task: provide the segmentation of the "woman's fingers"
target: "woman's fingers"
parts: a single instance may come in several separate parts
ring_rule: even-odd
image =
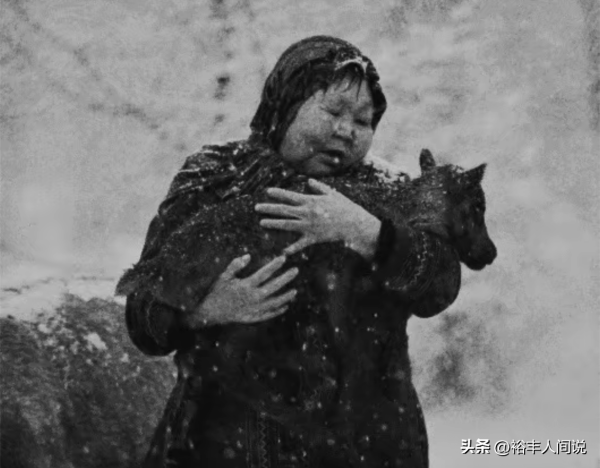
[[[283,294],[267,300],[262,303],[261,309],[267,311],[278,309],[283,306],[290,302],[295,298],[297,294],[297,290],[291,290]]]
[[[305,211],[297,206],[295,206],[284,204],[261,203],[255,206],[255,210],[260,213],[284,217],[292,217],[301,218],[304,212]]]
[[[301,205],[311,196],[279,188],[268,188],[267,191],[267,195],[272,198],[281,201],[286,202],[293,205]]]
[[[285,248],[284,251],[285,255],[290,256],[300,251],[314,243],[310,237],[305,236],[293,244]]]
[[[237,273],[243,269],[249,262],[251,258],[249,254],[244,255],[244,256],[233,259],[223,272],[221,275],[221,278],[226,279],[233,279]]]
[[[286,256],[279,256],[273,260],[262,267],[249,277],[247,279],[252,286],[258,286],[262,284],[268,280],[273,274],[283,266],[286,260]]]
[[[264,284],[261,290],[264,297],[268,297],[272,295],[281,289],[293,280],[297,276],[298,272],[298,268],[291,268],[284,273],[268,282]]]
[[[309,186],[316,194],[325,195],[334,191],[334,189],[330,187],[326,184],[322,182],[318,181],[314,179],[309,179],[308,184]]]
[[[281,315],[287,311],[289,307],[287,304],[283,306],[276,309],[268,314],[270,317],[268,318],[270,318]]]
[[[288,219],[262,219],[260,222],[260,226],[269,229],[274,229],[286,231],[299,232],[303,232],[306,223],[298,220]]]

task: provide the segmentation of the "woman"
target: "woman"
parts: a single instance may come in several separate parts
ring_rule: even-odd
[[[270,199],[254,208],[264,216],[261,227],[297,234],[282,256],[268,262],[264,259],[242,278],[240,274],[253,258],[236,258],[203,296],[188,301],[176,282],[160,277],[161,287],[130,289],[126,309],[127,325],[134,343],[148,355],[164,355],[176,350],[179,378],[153,440],[144,467],[183,466],[262,467],[328,466],[428,466],[427,439],[422,413],[411,379],[405,325],[411,313],[425,318],[441,312],[455,300],[460,286],[460,265],[455,251],[438,237],[374,215],[321,182],[311,180],[312,195],[279,188],[291,171],[316,178],[341,176],[352,171],[360,174],[375,130],[385,110],[386,102],[373,63],[351,44],[332,37],[318,36],[299,41],[285,51],[268,78],[247,140],[219,146],[208,146],[185,161],[149,229],[141,260],[159,258],[163,244],[193,216],[265,187]],[[332,243],[342,244],[356,261],[345,272],[372,285],[361,292],[358,287],[348,291],[332,288],[347,315],[358,318],[385,315],[394,318],[394,328],[379,329],[374,340],[358,326],[356,334],[386,380],[373,408],[394,408],[395,433],[384,458],[378,456],[377,440],[385,440],[388,423],[378,424],[379,410],[374,410],[353,435],[363,434],[348,445],[329,438],[317,449],[309,431],[297,431],[278,422],[276,417],[238,397],[205,367],[199,373],[197,365],[207,354],[197,343],[217,329],[275,323],[293,303],[296,291],[289,289],[301,269],[311,266],[296,262],[297,267],[281,272],[287,258],[297,258],[314,247]],[[323,355],[323,360],[344,360],[336,353]],[[303,379],[303,392],[311,392],[311,380]],[[212,339],[213,346],[232,344]],[[320,418],[317,423],[327,427],[329,422]],[[203,281],[200,267],[197,282]]]

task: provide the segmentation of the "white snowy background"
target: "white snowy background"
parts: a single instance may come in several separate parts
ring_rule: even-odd
[[[50,315],[67,291],[85,298],[111,296],[118,274],[138,258],[147,226],[174,175],[186,156],[206,143],[245,137],[265,78],[281,52],[294,41],[318,33],[337,35],[358,45],[378,66],[390,106],[376,134],[373,152],[417,175],[419,149],[427,147],[444,160],[468,167],[488,162],[484,186],[488,199],[487,225],[500,253],[494,265],[479,273],[466,272],[460,297],[448,311],[431,320],[412,319],[409,329],[416,383],[424,404],[430,437],[431,467],[597,467],[599,434],[598,295],[598,51],[598,2],[594,0],[386,0],[375,2],[352,0],[298,1],[256,0],[1,0],[1,104],[0,108],[2,276],[1,313],[29,321],[40,311]],[[461,455],[461,439],[542,441],[586,439],[589,455]]]

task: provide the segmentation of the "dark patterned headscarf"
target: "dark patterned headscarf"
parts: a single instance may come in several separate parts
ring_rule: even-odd
[[[386,100],[379,82],[379,76],[371,60],[365,56],[353,45],[343,40],[328,36],[314,36],[302,40],[290,46],[282,55],[267,79],[263,90],[259,107],[251,123],[252,135],[250,140],[266,143],[272,148],[277,150],[302,104],[316,92],[322,90],[349,74],[352,78],[365,82],[371,91],[374,107],[372,126],[374,130],[386,109]]]

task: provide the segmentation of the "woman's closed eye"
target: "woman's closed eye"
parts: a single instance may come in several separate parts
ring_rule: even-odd
[[[361,126],[368,127],[366,126],[370,127],[372,123],[372,119],[368,118],[358,118],[354,120],[356,121],[354,122]]]
[[[372,120],[371,118],[367,117],[361,117],[363,116],[354,118],[354,122],[359,125],[362,126],[366,127],[371,126]],[[342,111],[338,109],[334,108],[327,108],[326,111],[330,116],[337,118],[342,116]]]

